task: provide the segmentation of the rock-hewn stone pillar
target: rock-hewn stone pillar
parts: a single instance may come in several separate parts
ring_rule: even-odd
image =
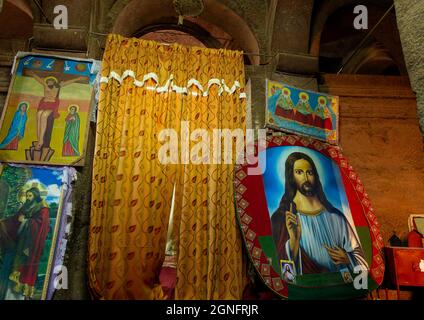
[[[424,53],[423,49],[424,39],[424,1],[406,0],[394,0],[395,4],[398,28],[399,28],[402,45],[407,67],[411,82],[412,87],[417,96],[418,114],[421,131],[424,136]]]

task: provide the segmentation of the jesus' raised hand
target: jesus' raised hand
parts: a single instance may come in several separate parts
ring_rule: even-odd
[[[286,211],[286,222],[285,220],[287,230],[289,235],[289,245],[293,260],[296,260],[298,255],[300,243],[301,231],[301,226],[300,221],[296,214],[293,211],[293,206],[294,205],[290,204],[290,211]]]

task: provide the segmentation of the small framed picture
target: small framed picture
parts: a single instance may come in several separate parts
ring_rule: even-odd
[[[282,279],[286,282],[291,283],[295,283],[295,272],[294,263],[293,261],[285,260],[280,260],[281,272]]]
[[[349,270],[350,269],[344,268],[340,270],[340,272],[344,282],[347,283],[352,283],[353,281],[353,279]]]

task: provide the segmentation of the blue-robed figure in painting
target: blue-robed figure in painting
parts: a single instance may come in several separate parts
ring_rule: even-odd
[[[325,194],[314,162],[308,155],[300,152],[293,152],[287,159],[285,165],[285,191],[278,208],[271,217],[274,238],[280,259],[293,261],[296,275],[309,274],[315,274],[327,272],[338,272],[346,268],[353,270],[358,266],[362,269],[369,269],[361,246],[352,228],[343,213],[332,205],[328,200]]]
[[[27,111],[29,106],[27,102],[21,102],[18,106],[17,111],[16,111],[11,124],[8,131],[7,135],[0,144],[0,150],[17,150],[19,141],[24,137],[26,123],[27,121]]]

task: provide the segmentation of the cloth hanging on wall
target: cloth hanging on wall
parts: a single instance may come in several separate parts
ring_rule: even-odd
[[[164,258],[169,216],[174,185],[176,190],[173,235],[177,248],[177,284],[175,299],[220,299],[241,298],[244,287],[244,277],[240,236],[235,220],[232,184],[233,165],[186,164],[191,150],[198,138],[186,136],[196,128],[203,128],[207,134],[218,128],[244,129],[245,114],[244,71],[242,53],[233,51],[195,48],[177,45],[167,46],[153,42],[110,35],[107,41],[102,67],[93,181],[89,253],[89,279],[93,295],[98,298],[113,299],[164,299],[159,280],[159,274]],[[167,142],[172,154],[160,152]]]
[[[301,89],[279,82],[268,80],[266,82],[267,101],[266,114],[266,126],[277,131],[283,131],[309,137],[327,142],[331,144],[338,144],[339,138],[339,97],[331,95]]]

